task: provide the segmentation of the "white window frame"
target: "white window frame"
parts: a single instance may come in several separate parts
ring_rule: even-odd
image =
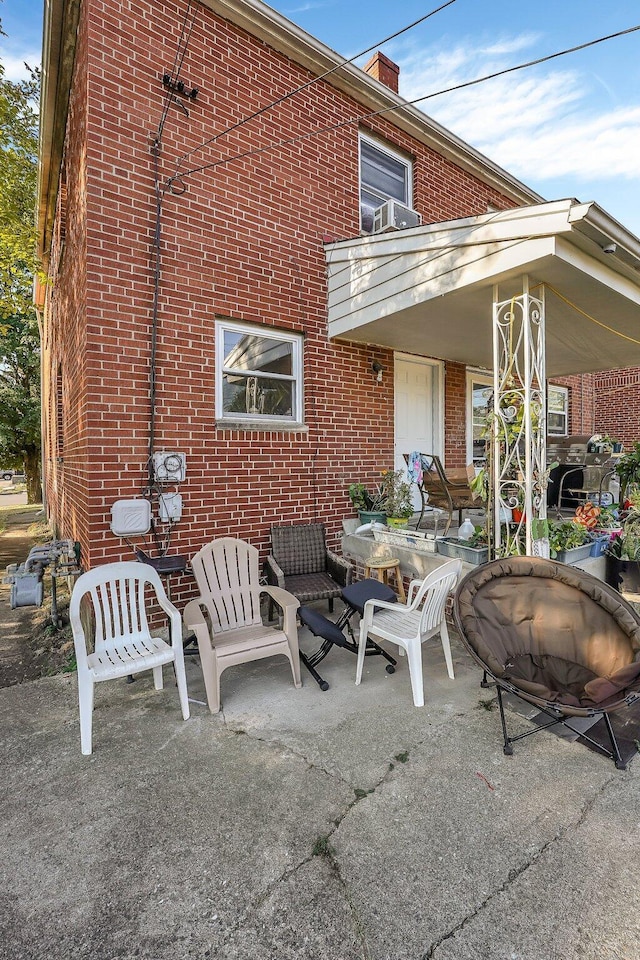
[[[474,463],[473,456],[473,384],[479,384],[486,385],[487,388],[493,390],[493,376],[490,371],[471,368],[467,368],[466,375],[466,439],[467,463],[470,464]]]
[[[398,202],[409,208],[413,208],[413,159],[393,148],[390,144],[361,132],[360,131],[358,144],[359,201],[361,229],[366,232],[362,226],[362,209],[363,205],[362,196],[363,187],[369,189],[362,181],[362,145],[364,141],[376,150],[387,155],[404,166],[406,170],[406,199]],[[388,199],[397,199],[390,196],[384,196],[380,204],[381,205]],[[371,189],[370,192],[378,192]]]
[[[268,326],[255,325],[238,322],[228,319],[218,319],[215,323],[215,390],[216,420],[223,423],[257,424],[260,429],[271,426],[283,426],[289,428],[293,426],[302,426],[304,405],[303,390],[303,335]],[[223,411],[223,393],[224,373],[228,371],[224,366],[224,335],[226,331],[269,339],[284,341],[292,344],[292,375],[286,375],[256,371],[257,375],[294,382],[294,409],[292,415],[284,417],[257,413],[243,413]]]
[[[565,386],[549,383],[547,385],[547,435],[561,437],[567,436],[569,431],[569,388]],[[564,430],[555,430],[550,427],[549,420],[550,411],[549,404],[550,394],[552,390],[564,395],[564,410],[562,415],[564,416]],[[560,411],[552,411],[557,414]]]

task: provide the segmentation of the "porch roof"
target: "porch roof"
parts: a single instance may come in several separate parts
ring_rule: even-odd
[[[640,240],[595,204],[568,199],[328,244],[325,249],[328,271],[330,338],[377,344],[393,349],[490,368],[492,364],[492,304],[496,285],[500,301],[522,294],[522,277],[528,274],[531,293],[538,296],[544,284],[546,303],[546,368],[548,377],[640,365]]]

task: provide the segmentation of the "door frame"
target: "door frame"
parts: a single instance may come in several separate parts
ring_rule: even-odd
[[[433,371],[433,450],[420,452],[430,452],[442,458],[444,454],[444,427],[445,365],[444,361],[417,355],[395,351],[394,356],[394,462],[397,439],[395,431],[397,412],[395,382],[395,360],[410,362],[431,367]]]

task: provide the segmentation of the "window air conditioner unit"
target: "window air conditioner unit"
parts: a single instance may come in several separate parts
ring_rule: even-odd
[[[409,228],[417,226],[422,223],[422,218],[420,214],[395,200],[388,200],[383,205],[376,209],[374,216],[374,233],[384,232]]]

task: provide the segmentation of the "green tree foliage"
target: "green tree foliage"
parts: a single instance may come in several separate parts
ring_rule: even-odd
[[[32,302],[33,277],[37,267],[35,256],[36,243],[35,217],[38,143],[38,118],[37,109],[40,81],[38,71],[31,71],[29,79],[16,82],[8,80],[0,62],[0,419],[0,466],[25,466],[29,503],[40,500],[40,366],[38,321]]]

